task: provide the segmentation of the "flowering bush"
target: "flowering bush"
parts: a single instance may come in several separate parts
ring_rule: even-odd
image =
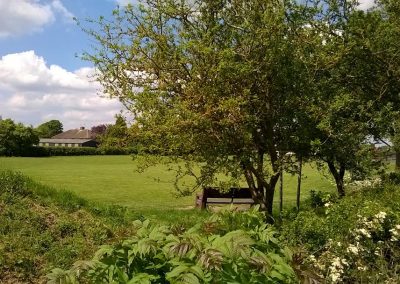
[[[321,276],[325,277],[329,282],[334,283],[342,282],[351,283],[362,281],[368,283],[376,283],[384,280],[388,280],[388,273],[395,278],[400,271],[400,243],[399,239],[400,231],[400,225],[394,215],[381,211],[369,217],[359,215],[355,227],[350,230],[348,235],[342,242],[338,241],[330,241],[326,246],[324,251],[317,257],[313,255],[308,259]]]
[[[299,252],[293,258],[300,259],[302,269],[309,274],[314,273],[319,277],[321,283],[400,283],[400,191],[398,186],[386,183],[376,187],[366,187],[361,190],[352,190],[349,195],[335,203],[331,202],[315,208],[300,212],[294,220],[286,220],[283,225],[282,232],[285,241]]]

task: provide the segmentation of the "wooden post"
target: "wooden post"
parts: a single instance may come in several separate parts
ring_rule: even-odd
[[[299,169],[298,176],[297,193],[296,200],[297,212],[299,212],[300,208],[300,198],[301,190],[302,172],[302,158],[300,155],[299,160]]]
[[[280,196],[279,213],[280,219],[282,219],[283,203],[283,169],[281,169],[280,178]]]

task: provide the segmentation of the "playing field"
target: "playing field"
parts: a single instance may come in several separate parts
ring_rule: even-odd
[[[79,156],[73,157],[25,158],[0,158],[0,169],[12,169],[17,170],[31,177],[35,180],[59,189],[66,189],[74,192],[83,197],[93,201],[123,205],[138,211],[147,210],[186,209],[194,205],[194,196],[177,198],[173,185],[174,174],[161,165],[151,168],[143,173],[135,172],[136,162],[129,156]],[[326,191],[334,189],[331,183],[325,178],[313,167],[306,165],[303,172],[302,198],[309,198],[309,191],[313,189]],[[286,174],[284,178],[284,201],[286,205],[293,205],[295,201],[297,178]],[[278,200],[278,186],[275,199]]]

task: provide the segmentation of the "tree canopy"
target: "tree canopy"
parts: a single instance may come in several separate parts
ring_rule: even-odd
[[[6,119],[4,120],[0,120],[0,156],[21,156],[29,150],[31,146],[37,144],[39,141],[39,139],[32,127],[27,127],[20,123],[14,123],[14,121],[10,119]]]
[[[38,126],[35,130],[40,138],[50,138],[58,134],[63,132],[63,124],[58,120],[50,120]]]
[[[97,78],[109,96],[119,98],[135,117],[144,147],[154,149],[171,159],[183,157],[186,167],[176,176],[191,175],[198,186],[216,184],[223,188],[239,184],[245,179],[255,201],[271,214],[275,188],[282,168],[284,152],[295,151],[298,155],[315,157],[326,162],[337,183],[339,193],[344,194],[342,186],[344,171],[359,169],[368,135],[380,137],[388,130],[384,116],[393,114],[393,102],[398,90],[398,75],[386,73],[394,57],[373,40],[377,35],[388,35],[387,20],[384,8],[376,12],[367,13],[357,10],[355,1],[263,1],[259,0],[179,1],[165,1],[147,0],[138,5],[115,10],[111,21],[103,17],[91,23],[101,29],[85,29],[98,43],[93,51],[85,54],[85,59],[92,61],[98,70]],[[227,179],[217,179],[223,173]]]

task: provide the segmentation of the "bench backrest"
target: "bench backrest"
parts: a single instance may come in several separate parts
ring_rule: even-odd
[[[219,189],[214,187],[207,187],[203,189],[203,198],[252,198],[250,190],[247,188],[232,188],[228,191],[219,191]]]

